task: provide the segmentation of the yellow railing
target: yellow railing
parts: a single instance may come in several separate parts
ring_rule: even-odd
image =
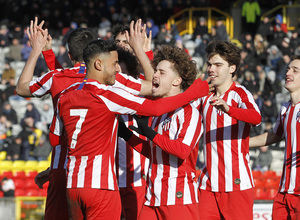
[[[37,220],[39,219],[43,219],[45,207],[46,197],[15,197],[16,206],[15,209],[15,214],[16,220],[29,219]]]
[[[284,22],[287,26],[287,29],[290,30],[295,30],[300,20],[300,5],[294,4],[296,5],[279,5],[268,11],[261,16],[262,21],[263,19],[263,18],[267,16],[270,18],[270,22],[274,21],[276,14],[281,14],[283,18],[283,24]]]
[[[215,25],[216,19],[220,17],[224,17],[225,21],[224,25],[225,25],[230,38],[233,38],[233,29],[234,27],[233,20],[230,14],[224,12],[216,8],[212,7],[206,7],[204,8],[187,8],[175,14],[168,19],[168,27],[170,28],[172,24],[175,24],[178,30],[180,35],[188,34],[192,34],[200,16],[200,15],[196,15],[196,13],[201,13],[201,17],[202,16],[206,18],[207,24],[210,33],[212,25]]]

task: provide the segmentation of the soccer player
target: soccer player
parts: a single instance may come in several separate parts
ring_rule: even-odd
[[[18,95],[26,97],[40,97],[46,94],[50,93],[52,98],[53,104],[55,107],[60,92],[76,82],[84,80],[85,74],[85,66],[82,54],[85,47],[92,41],[98,38],[97,34],[90,29],[79,28],[72,32],[68,39],[69,55],[74,64],[74,68],[64,69],[60,68],[56,69],[59,65],[52,50],[47,50],[43,52],[46,61],[51,71],[38,78],[33,80],[33,72],[37,59],[43,48],[48,44],[51,39],[46,30],[42,30],[43,21],[38,27],[38,21],[35,17],[35,22],[31,21],[30,27],[26,30],[33,49],[21,75],[17,84],[17,91]],[[36,177],[36,181],[41,189],[43,185],[49,178],[49,184],[47,196],[45,215],[45,219],[68,219],[66,192],[66,180],[65,171],[66,147],[62,147],[65,143],[61,142],[58,146],[53,146],[50,170],[41,173]],[[118,72],[116,84],[123,88],[131,91],[136,94],[150,94],[152,83],[147,81],[141,82]]]
[[[68,142],[67,185],[67,196],[70,218],[77,219],[91,218],[97,215],[97,219],[119,219],[121,212],[121,206],[115,171],[115,155],[118,125],[117,115],[122,114],[139,114],[148,116],[153,115],[157,116],[175,109],[181,106],[189,103],[189,101],[207,94],[209,90],[208,83],[201,81],[201,79],[195,81],[189,89],[179,95],[153,101],[127,93],[124,89],[114,86],[115,82],[116,74],[119,69],[116,43],[112,41],[97,40],[90,43],[84,51],[83,56],[87,69],[86,78],[83,82],[74,84],[61,93],[57,106],[56,117],[50,129],[52,136],[60,136],[65,132]],[[203,87],[201,91],[197,88]],[[50,140],[55,141],[54,137]]]
[[[123,137],[137,150],[150,159],[149,171],[147,177],[147,190],[146,199],[138,219],[199,219],[198,204],[198,194],[196,182],[192,180],[195,176],[195,169],[198,152],[198,143],[202,132],[201,127],[201,117],[198,110],[191,104],[189,104],[157,117],[151,118],[151,129],[148,125],[148,119],[137,119],[138,123],[138,132],[143,135],[148,137],[151,141],[147,142],[137,138],[131,131],[127,136],[128,130]],[[195,79],[197,72],[196,65],[182,49],[169,46],[163,46],[154,57],[153,64],[155,71],[153,78],[152,96],[166,98],[179,94],[186,90],[192,83]],[[121,128],[121,135],[121,137],[123,133]]]
[[[254,194],[253,189],[254,185],[249,161],[249,134],[251,125],[258,125],[261,121],[261,116],[258,108],[250,92],[242,86],[238,85],[233,81],[233,77],[238,70],[240,63],[240,49],[235,45],[229,42],[223,41],[213,41],[206,47],[207,57],[207,73],[211,78],[211,82],[215,88],[215,92],[205,97],[200,99],[194,103],[198,108],[203,117],[204,135],[204,153],[205,165],[199,178],[199,211],[201,219],[240,219],[242,215],[244,219],[253,219],[253,210]]]
[[[272,219],[291,219],[293,220],[300,219],[300,180],[298,174],[300,157],[299,152],[300,144],[299,144],[300,124],[300,55],[291,56],[291,60],[288,66],[285,79],[285,87],[290,93],[291,98],[289,102],[283,104],[279,112],[278,118],[273,130],[251,138],[249,143],[250,147],[265,146],[279,142],[284,138],[286,144],[283,168],[279,191],[274,200],[272,214]]]

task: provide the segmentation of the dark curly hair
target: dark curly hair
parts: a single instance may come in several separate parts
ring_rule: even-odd
[[[117,51],[118,53],[118,57],[119,63],[120,65],[123,61],[124,62],[128,71],[129,72],[125,74],[127,74],[137,79],[137,77],[138,79],[140,74],[142,70],[142,69],[140,65],[136,56],[131,52],[120,47],[118,47]]]
[[[152,62],[152,66],[155,68],[158,64],[160,62],[164,60],[166,60],[172,63],[173,65],[172,67],[174,71],[178,73],[178,75],[182,78],[181,89],[185,90],[193,83],[196,78],[197,72],[196,63],[192,60],[190,60],[190,58],[186,52],[180,48],[166,45],[162,45],[160,49],[155,52],[154,58]]]
[[[210,42],[205,49],[205,50],[207,54],[207,58],[209,58],[213,56],[218,54],[221,57],[231,66],[232,65],[236,65],[236,69],[235,72],[232,73],[232,77],[237,73],[240,65],[241,59],[241,54],[240,56],[241,50],[241,49],[236,46],[236,45],[232,43],[227,41],[222,41],[216,40],[211,42]]]
[[[121,32],[121,34],[125,34],[125,32],[127,29],[128,33],[130,33],[130,29],[128,25],[119,24],[115,24],[112,28],[113,39],[115,39]]]

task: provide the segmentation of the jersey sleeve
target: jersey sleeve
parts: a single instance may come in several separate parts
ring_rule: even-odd
[[[56,58],[54,53],[52,49],[46,51],[42,51],[42,53],[44,57],[46,63],[49,69],[49,70],[62,69],[63,69],[63,68]]]
[[[158,134],[154,137],[153,142],[166,152],[175,156],[183,160],[187,158],[198,143],[200,139],[202,133],[202,129],[201,118],[199,111],[195,108],[191,108],[187,107],[189,108],[185,108],[182,114],[178,116],[177,120],[179,121],[179,125],[176,131],[170,131],[170,133],[178,133],[177,139],[171,140],[169,136],[165,134]]]
[[[41,97],[50,92],[50,90],[52,86],[53,79],[53,75],[54,75],[56,71],[51,71],[47,73],[38,78],[35,79],[30,82],[29,86],[30,92],[31,92],[33,96],[37,97]]]
[[[239,102],[237,107],[230,106],[230,108],[228,112],[228,115],[238,120],[243,121],[247,123],[249,123],[253,125],[257,125],[261,123],[261,115],[258,107],[255,102],[253,97],[250,92],[244,89],[240,88],[238,92],[240,96]]]
[[[142,84],[140,79],[136,79],[128,75],[121,73],[117,73],[116,76],[116,80],[114,86],[117,87],[121,88],[135,95],[138,95],[140,92]]]

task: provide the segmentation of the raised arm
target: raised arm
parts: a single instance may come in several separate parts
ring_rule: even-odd
[[[151,92],[152,86],[152,79],[154,72],[154,71],[151,64],[149,59],[144,50],[143,47],[145,43],[146,28],[141,26],[141,19],[138,19],[135,25],[133,20],[130,24],[130,36],[128,32],[125,33],[126,38],[130,45],[133,49],[143,69],[145,76],[146,80],[142,81],[142,85],[139,96],[140,95],[144,96],[146,95],[150,95],[153,93]]]
[[[33,75],[37,60],[40,55],[42,50],[46,44],[48,35],[48,31],[47,29],[43,30],[41,29],[43,24],[43,20],[39,26],[37,25],[38,21],[36,17],[34,23],[31,19],[30,25],[31,26],[27,28],[27,34],[30,41],[31,42],[32,50],[30,53],[29,57],[21,74],[18,80],[16,87],[16,91],[18,95],[25,97],[31,97],[32,95],[29,88],[29,84],[33,77]]]

